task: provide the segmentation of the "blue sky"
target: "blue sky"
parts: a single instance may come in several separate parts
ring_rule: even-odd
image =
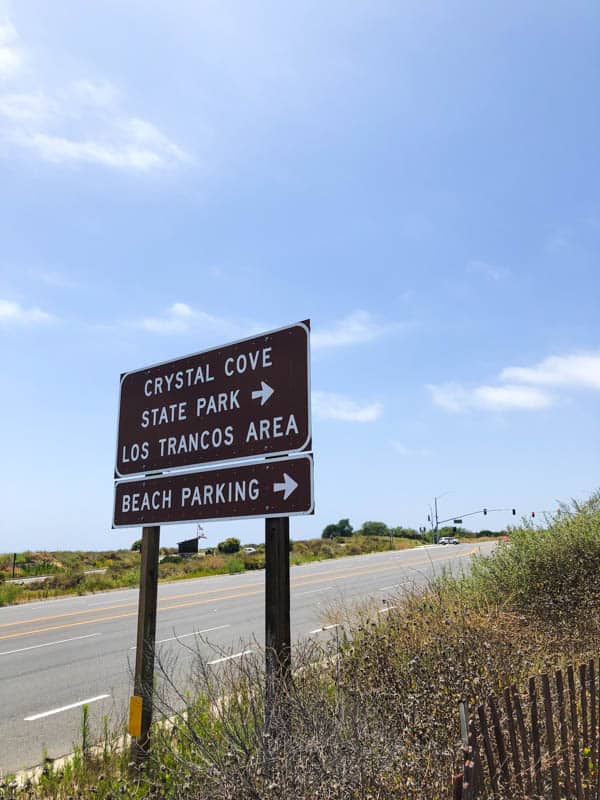
[[[439,503],[443,517],[484,507],[516,507],[519,513],[555,508],[556,499],[583,498],[600,485],[599,163],[600,113],[598,102],[600,8],[591,2],[267,2],[68,1],[0,0],[0,385],[1,497],[0,550],[128,546],[135,532],[110,530],[119,373],[306,318],[311,318],[316,515],[292,520],[292,537],[319,535],[325,524],[349,516],[356,527],[366,519],[416,526],[424,523],[432,497],[450,491]],[[206,524],[211,543],[229,535],[260,541],[261,521]],[[172,544],[189,530],[164,527],[162,542]],[[484,524],[498,528],[513,518],[488,515]]]

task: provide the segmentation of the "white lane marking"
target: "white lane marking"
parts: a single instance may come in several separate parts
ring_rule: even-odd
[[[397,608],[397,606],[388,606],[388,607],[381,609],[377,612],[380,614],[386,613],[391,610]]]
[[[339,627],[339,624],[330,624],[316,629],[309,632],[309,635],[313,635],[316,634]]]
[[[310,595],[310,594],[327,591],[333,588],[332,586],[328,586],[323,588],[318,589],[314,589],[310,591],[304,592],[294,592],[294,596]]]
[[[231,655],[226,657],[224,657],[208,662],[208,665],[213,665],[227,661],[232,659],[239,658],[245,655],[251,654],[253,651],[249,649],[236,654]]]
[[[33,715],[24,718],[24,721],[30,722],[40,719],[92,703],[110,697],[109,693],[97,696],[73,703],[59,708]]]
[[[159,644],[163,643],[177,640],[209,632],[226,628],[231,627],[230,624],[227,624],[218,626],[189,633],[175,636],[167,638],[162,640],[158,640],[155,644]],[[136,646],[128,648],[131,650],[136,650]]]
[[[23,652],[44,647],[66,643],[94,637],[103,635],[100,633],[93,633],[91,634],[50,642],[7,651],[0,652],[0,656]]]

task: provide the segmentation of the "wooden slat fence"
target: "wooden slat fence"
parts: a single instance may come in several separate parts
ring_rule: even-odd
[[[462,703],[460,713],[464,756],[463,773],[454,778],[454,800],[600,800],[600,774],[598,761],[600,756],[600,662],[590,661],[583,664],[530,678],[524,691],[513,685],[505,688],[500,696],[493,695],[475,709],[469,709]]]

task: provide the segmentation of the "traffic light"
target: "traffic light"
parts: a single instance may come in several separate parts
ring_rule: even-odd
[[[488,511],[487,508],[483,508],[483,514],[486,515],[487,515]]]
[[[534,518],[535,518],[535,511],[532,511],[531,513],[531,517]]]
[[[456,534],[457,530],[457,528],[455,527],[453,527],[453,533]]]
[[[516,515],[516,510],[514,507],[512,510],[512,515]]]

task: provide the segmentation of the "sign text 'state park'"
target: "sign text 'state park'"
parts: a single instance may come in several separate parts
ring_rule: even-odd
[[[311,445],[309,397],[309,322],[302,322],[286,328],[123,375],[121,381],[116,477],[257,456],[284,454],[309,449]]]

